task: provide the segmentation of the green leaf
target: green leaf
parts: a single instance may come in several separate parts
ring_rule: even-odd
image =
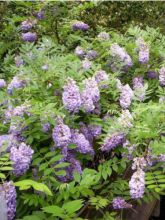
[[[42,208],[44,212],[48,213],[53,214],[53,216],[61,217],[62,219],[63,215],[63,209],[59,207],[54,205],[55,206],[50,206],[44,207]]]
[[[83,205],[83,200],[74,200],[76,201],[72,201],[64,204],[62,208],[66,210],[68,214],[71,214],[79,210]]]

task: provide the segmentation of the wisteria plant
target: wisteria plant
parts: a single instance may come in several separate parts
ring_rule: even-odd
[[[0,81],[0,103],[1,107],[0,130],[0,176],[1,180],[0,191],[0,197],[5,208],[3,210],[7,220],[17,219],[21,220],[98,219],[116,219],[125,210],[129,209],[134,211],[134,206],[143,201],[148,202],[164,193],[165,185],[164,165],[165,155],[165,37],[160,34],[159,30],[149,28],[142,30],[138,27],[132,27],[123,35],[111,30],[97,30],[94,37],[89,25],[81,21],[68,21],[61,25],[59,32],[60,43],[52,37],[40,37],[35,31],[40,20],[44,19],[44,11],[40,10],[37,18],[30,18],[20,23],[20,38],[23,44],[19,49],[19,54],[9,53],[5,58],[4,67],[8,77],[4,73]]]

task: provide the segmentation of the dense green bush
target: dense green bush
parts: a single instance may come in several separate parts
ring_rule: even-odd
[[[1,105],[0,132],[0,172],[1,184],[0,193],[2,204],[11,197],[2,197],[7,194],[10,188],[5,182],[13,181],[9,183],[15,186],[17,191],[17,204],[16,219],[24,220],[95,219],[117,219],[122,213],[123,208],[132,208],[143,201],[148,202],[164,193],[165,184],[164,167],[164,160],[165,150],[164,146],[165,122],[164,111],[165,101],[165,60],[165,38],[159,29],[147,28],[143,30],[137,26],[131,27],[123,34],[110,28],[100,26],[96,28],[89,22],[89,29],[85,31],[73,30],[77,24],[84,28],[84,24],[75,22],[76,16],[84,12],[81,7],[90,12],[94,8],[98,10],[111,3],[94,4],[85,2],[82,7],[79,2],[73,3],[54,2],[34,4],[30,2],[10,2],[3,18],[8,18],[8,13],[14,10],[13,18],[4,21],[2,41],[2,46],[9,39],[18,44],[10,46],[2,52],[2,67],[1,76],[6,82],[0,80],[0,101]],[[45,12],[45,19],[38,20],[33,30],[37,33],[38,39],[33,43],[20,40],[22,32],[20,22],[24,21],[30,14],[34,20],[35,16],[31,11],[37,12],[44,8]],[[136,173],[137,182],[130,182]],[[87,22],[89,17],[84,16]],[[13,190],[10,195],[15,195]],[[104,30],[108,32],[100,32]]]

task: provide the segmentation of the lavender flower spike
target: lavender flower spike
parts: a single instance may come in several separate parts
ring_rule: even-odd
[[[131,57],[128,55],[124,48],[120,47],[118,44],[114,43],[115,44],[112,44],[110,49],[113,57],[116,57],[123,62],[126,67],[131,67],[133,64]]]
[[[73,113],[75,113],[79,111],[81,104],[81,98],[79,88],[76,84],[76,83],[73,79],[69,78],[68,77],[67,83],[64,87],[64,90],[62,95],[62,99],[64,107],[70,112]]]
[[[13,171],[14,175],[19,176],[23,175],[29,168],[32,158],[32,156],[34,152],[31,148],[31,147],[26,145],[26,144],[22,142],[18,148],[16,147],[12,147],[10,151],[10,159],[13,163]]]
[[[87,60],[89,59],[84,59],[82,62],[82,66],[85,71],[87,71],[91,68],[92,64],[91,61]]]
[[[69,127],[62,122],[64,121],[60,118],[57,119],[57,124],[53,130],[53,132],[52,136],[55,143],[57,147],[64,147],[68,146],[68,145],[71,141],[71,131]]]
[[[144,101],[146,93],[146,88],[145,90],[144,84],[143,77],[139,76],[137,78],[136,76],[133,80],[133,87],[135,96],[137,97],[139,101]]]
[[[86,55],[85,57],[90,60],[94,60],[98,55],[96,51],[92,50],[89,50]]]
[[[149,59],[149,49],[148,45],[144,42],[144,39],[140,38],[139,40],[138,38],[137,44],[139,48],[138,47],[139,51],[139,61],[141,64],[145,64],[148,63]]]
[[[131,102],[133,98],[134,94],[132,90],[128,84],[124,85],[126,86],[122,86],[120,98],[119,102],[120,100],[120,106],[124,109],[130,108],[129,107],[131,104]]]
[[[165,86],[165,67],[162,67],[159,72],[159,81],[161,86]]]
[[[130,181],[129,182],[130,194],[133,199],[135,199],[142,198],[145,190],[145,173],[142,169],[138,169],[132,176]]]
[[[21,30],[24,31],[28,31],[36,24],[36,20],[29,19],[24,21],[21,23]]]
[[[73,23],[72,27],[73,31],[79,30],[86,31],[89,29],[89,25],[81,21],[76,21],[78,22]]]
[[[26,83],[26,81],[19,78],[20,77],[14,76],[12,80],[9,85],[8,84],[7,90],[10,95],[11,93],[12,95],[13,89],[19,89],[24,87]]]
[[[143,158],[145,157],[137,157],[133,159],[132,170],[141,169],[143,170],[147,165],[147,163],[145,159]]]
[[[113,199],[112,204],[114,209],[121,209],[132,208],[132,205],[126,202],[123,198],[119,197],[117,197]]]
[[[106,81],[110,80],[109,79],[108,75],[107,74],[104,70],[98,70],[100,71],[96,71],[95,74],[95,79],[98,84],[100,84],[100,88],[107,88],[108,85],[107,85]]]
[[[75,50],[75,56],[76,54],[79,58],[83,58],[85,54],[85,51],[83,50],[84,49],[79,46],[77,46]]]
[[[5,203],[4,205],[6,209],[7,207],[6,213],[7,211],[7,220],[14,220],[15,215],[16,211],[16,193],[15,186],[14,186],[12,181],[8,182],[4,182],[1,186],[0,184],[0,190],[1,206],[3,202],[4,203]],[[3,211],[5,211],[4,209]]]
[[[125,135],[122,133],[116,133],[118,134],[109,135],[106,137],[101,148],[101,151],[109,152],[110,151],[116,147],[121,144],[123,144],[123,143],[125,140]]]
[[[106,41],[110,39],[110,37],[108,33],[104,32],[100,32],[97,37],[99,37],[97,38],[101,41]]]
[[[22,40],[24,41],[31,42],[35,42],[37,39],[37,34],[34,32],[28,32],[26,33],[22,33]]]
[[[0,88],[2,88],[6,87],[6,83],[4,79],[0,79]]]

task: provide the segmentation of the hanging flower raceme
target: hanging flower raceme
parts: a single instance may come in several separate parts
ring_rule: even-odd
[[[3,134],[5,135],[0,135],[0,152],[7,151],[7,152],[11,150],[10,149],[14,144],[16,140],[14,138],[12,134]]]
[[[22,40],[28,42],[35,42],[37,39],[37,34],[34,32],[29,32],[25,33],[22,33]]]
[[[15,215],[16,211],[16,193],[15,186],[14,186],[12,181],[8,182],[4,182],[1,186],[0,184],[0,193],[1,201],[1,205],[4,204],[4,208],[7,208],[6,213],[3,214],[7,216],[7,220],[14,220]],[[5,210],[2,211],[5,212]]]
[[[120,104],[120,106],[124,109],[126,109],[130,107],[131,103],[132,100],[134,95],[133,91],[127,83],[126,85],[122,86],[121,91],[120,100],[119,98]]]
[[[36,24],[36,20],[30,19],[28,19],[24,21],[21,23],[21,30],[24,31],[28,31]]]
[[[64,87],[64,90],[62,96],[63,104],[64,106],[69,112],[74,113],[78,112],[81,106],[81,98],[79,88],[76,84],[76,83],[73,79],[69,78],[68,77],[67,83]]]
[[[2,88],[6,87],[6,83],[4,79],[0,79],[0,88]]]
[[[144,82],[143,77],[139,76],[138,77],[134,77],[133,82],[134,95],[136,96],[139,101],[144,101],[146,94],[146,90],[144,86]]]
[[[159,72],[159,81],[161,86],[165,86],[165,67],[162,67]]]
[[[20,176],[24,174],[29,168],[32,158],[32,156],[34,152],[31,148],[31,147],[27,145],[23,142],[18,146],[20,147],[11,147],[10,154],[10,159],[13,163],[13,174],[17,176]]]
[[[123,198],[119,197],[117,197],[113,199],[112,204],[114,209],[123,209],[132,208],[132,205],[126,202]]]
[[[148,78],[153,79],[158,79],[158,72],[154,71],[148,71],[146,74]]]
[[[145,64],[148,63],[149,59],[149,47],[144,40],[145,39],[139,38],[137,41],[138,48],[139,54],[139,61],[141,64]]]
[[[133,126],[132,121],[133,123],[133,118],[130,112],[128,111],[130,110],[122,110],[122,113],[118,120],[119,124],[125,128],[131,128]]]
[[[87,71],[91,68],[92,64],[91,61],[87,60],[89,59],[84,59],[82,62],[82,66],[85,71]]]
[[[85,53],[84,49],[79,46],[77,46],[75,50],[75,55],[79,57],[79,58],[83,58],[85,54]]]
[[[84,83],[84,87],[85,87],[83,91],[82,92],[81,96],[82,100],[82,105],[85,111],[88,112],[92,112],[95,108],[95,103],[97,103],[99,101],[100,97],[100,93],[97,82],[96,81],[94,77],[92,77],[87,79],[82,83]]]
[[[100,88],[107,88],[108,86],[106,82],[107,80],[108,82],[109,78],[107,74],[104,70],[98,70],[100,71],[96,71],[95,74],[95,78],[96,82],[100,85]]]
[[[43,20],[45,17],[45,11],[44,10],[40,10],[37,14],[36,12],[36,18],[39,20]]]
[[[86,31],[89,29],[89,25],[81,21],[76,21],[76,22],[72,24],[72,27],[73,31],[79,30]]]
[[[123,152],[122,155],[122,157],[126,158],[130,160],[133,160],[133,154],[136,149],[137,145],[136,147],[136,144],[131,145],[129,141],[127,139],[123,144],[123,148],[127,149],[127,152]]]
[[[12,81],[10,83],[7,88],[8,93],[11,94],[12,94],[13,90],[16,89],[16,90],[22,88],[26,85],[26,81],[21,79],[17,76],[13,77]]]
[[[64,147],[68,146],[68,145],[71,141],[71,131],[69,127],[62,122],[64,121],[60,118],[57,119],[57,124],[53,130],[52,136],[55,143],[57,147],[62,147],[60,148]]]
[[[147,163],[145,159],[143,158],[145,157],[137,157],[133,159],[132,170],[143,169],[147,166]]]
[[[145,172],[141,169],[139,169],[135,172],[134,172],[132,176],[130,181],[129,182],[130,194],[133,199],[135,199],[142,198],[145,190]]]
[[[101,135],[101,133],[102,127],[98,125],[88,125],[88,128],[91,134],[94,138],[99,137],[97,136]]]
[[[127,53],[124,48],[120,47],[117,43],[113,43],[115,44],[112,44],[110,49],[111,51],[111,53],[113,57],[117,57],[119,60],[119,61],[123,62],[124,66],[128,67],[132,67],[133,65],[133,63],[131,58]]]
[[[109,135],[105,138],[103,143],[101,147],[101,151],[109,152],[110,151],[119,145],[123,144],[125,140],[125,134],[123,133],[114,133],[116,134]]]
[[[85,58],[89,60],[93,60],[98,56],[97,52],[93,50],[89,50],[86,54]]]
[[[102,41],[106,41],[110,39],[110,37],[108,33],[106,32],[100,32],[97,37],[98,37],[98,39]]]
[[[72,143],[73,143],[77,146],[76,150],[81,153],[85,154],[89,154],[94,155],[94,151],[93,148],[92,148],[90,143],[83,134],[78,131],[79,130],[75,130],[73,131],[72,132]]]
[[[51,126],[50,123],[46,122],[48,123],[43,123],[42,126],[42,131],[45,133],[49,132]]]

